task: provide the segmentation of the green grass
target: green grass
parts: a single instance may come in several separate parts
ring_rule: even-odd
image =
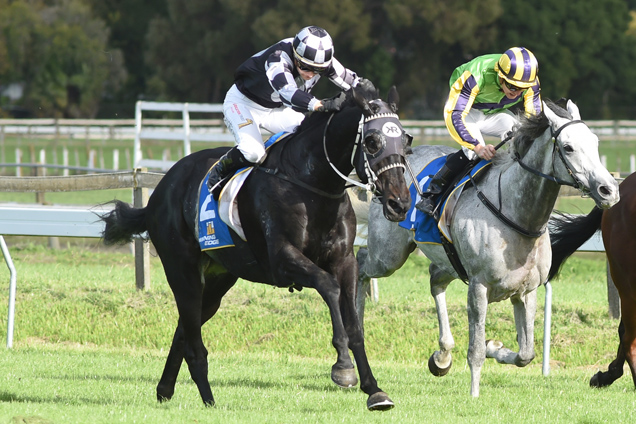
[[[140,293],[134,289],[134,259],[128,251],[102,248],[92,239],[59,251],[46,249],[40,240],[7,238],[18,272],[14,349],[0,351],[0,422],[110,423],[115,422],[275,422],[393,422],[416,423],[444,420],[452,422],[633,422],[636,417],[634,386],[628,374],[608,389],[595,390],[588,388],[589,377],[599,369],[605,370],[617,348],[616,321],[608,318],[604,256],[597,254],[577,254],[564,268],[562,279],[553,282],[553,319],[550,376],[541,376],[544,289],[540,288],[535,337],[537,358],[523,370],[486,361],[482,374],[480,399],[469,397],[470,373],[466,364],[467,345],[466,286],[457,280],[449,287],[448,298],[450,318],[456,345],[453,370],[444,378],[433,377],[425,367],[429,356],[437,347],[438,334],[433,301],[429,293],[426,258],[415,255],[391,277],[380,281],[380,302],[367,305],[365,326],[367,350],[377,381],[396,403],[396,409],[385,413],[366,412],[366,396],[359,389],[341,390],[332,385],[328,374],[335,359],[328,310],[316,292],[306,289],[299,293],[241,281],[226,296],[218,314],[203,328],[203,340],[209,351],[210,381],[218,404],[214,409],[205,408],[184,364],[173,400],[162,405],[155,402],[155,387],[160,376],[177,319],[176,307],[157,258],[151,257],[152,290]],[[517,348],[512,309],[508,300],[488,306],[487,337],[501,339],[508,347]],[[7,316],[7,291],[0,292],[0,316]],[[4,270],[2,281],[8,281],[8,272]]]

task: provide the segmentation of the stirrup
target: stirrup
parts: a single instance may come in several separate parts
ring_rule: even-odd
[[[438,196],[428,193],[430,194],[425,193],[426,196],[421,198],[419,202],[415,205],[416,209],[420,210],[422,212],[432,216],[436,208],[436,201]]]

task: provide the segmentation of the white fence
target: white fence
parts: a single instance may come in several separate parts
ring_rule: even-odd
[[[191,153],[191,141],[222,142],[234,142],[232,134],[227,131],[225,126],[218,126],[213,129],[208,127],[205,132],[201,131],[197,132],[192,130],[190,123],[190,113],[223,113],[221,104],[154,102],[138,101],[136,105],[135,118],[134,168],[142,167],[168,169],[174,162],[163,160],[142,159],[141,141],[145,139],[166,140],[183,140],[183,153],[185,157]],[[181,112],[182,116],[182,128],[153,127],[144,126],[143,111]]]
[[[17,288],[17,271],[14,265],[3,235],[23,235],[65,237],[100,237],[103,230],[103,223],[97,219],[96,213],[106,212],[102,207],[96,207],[92,209],[72,207],[12,206],[0,206],[2,217],[0,221],[0,246],[10,274],[6,346],[11,349],[13,342],[16,286]]]

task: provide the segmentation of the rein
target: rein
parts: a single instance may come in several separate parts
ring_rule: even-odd
[[[259,170],[269,175],[277,177],[283,180],[297,185],[308,190],[325,197],[333,199],[337,199],[343,197],[346,192],[342,190],[342,193],[332,194],[316,188],[305,183],[297,179],[293,179],[289,177],[285,174],[281,172],[279,168],[272,169],[258,166],[254,168]]]
[[[348,182],[353,186],[354,185],[359,187],[367,191],[375,192],[375,186],[374,181],[367,184],[363,184],[346,176],[338,170],[336,166],[331,161],[327,151],[326,138],[327,130],[332,119],[334,115],[333,112],[330,116],[323,133],[323,148],[327,161],[331,167],[336,173],[339,176],[344,180]],[[356,149],[361,141],[363,129],[364,119],[364,113],[359,122],[358,126],[358,130],[355,142]],[[376,176],[376,178],[372,181],[378,180]],[[354,152],[355,154],[355,147]]]
[[[561,185],[565,185],[573,187],[585,194],[584,186],[579,179],[577,179],[564,157],[560,148],[556,142],[559,135],[567,126],[578,123],[585,123],[581,120],[571,120],[556,130],[552,132],[552,137],[555,142],[553,152],[557,152],[567,171],[574,181],[573,183],[541,172],[525,164],[521,159],[518,153],[516,151],[514,159],[520,166],[527,171],[532,173],[538,176]],[[553,161],[553,169],[554,167],[554,159]]]
[[[359,187],[367,191],[376,192],[376,187],[375,182],[380,174],[390,169],[397,167],[404,167],[404,165],[399,163],[391,164],[383,167],[376,173],[372,170],[367,157],[363,154],[365,165],[365,172],[369,181],[368,185],[352,179],[340,172],[332,162],[327,151],[327,130],[335,113],[331,113],[325,126],[323,133],[323,148],[326,160],[337,175],[345,181],[350,183],[350,185],[345,185],[345,189],[354,185]],[[293,179],[285,174],[278,168],[273,169],[260,166],[254,168],[269,175],[275,176],[283,180],[297,185],[305,189],[322,196],[333,199],[337,199],[342,197],[346,194],[345,190],[339,193],[330,193],[316,188],[297,179]],[[362,147],[361,146],[365,123],[374,119],[392,117],[397,118],[397,115],[388,113],[379,113],[365,118],[363,113],[358,125],[356,138],[354,142],[353,158],[357,149]]]
[[[575,176],[563,155],[559,146],[556,142],[559,135],[567,126],[578,123],[585,123],[581,120],[572,120],[557,129],[556,131],[552,131],[551,136],[554,140],[553,157],[557,151],[566,169],[574,181],[574,183],[560,179],[560,178],[546,174],[531,167],[524,163],[516,151],[513,160],[517,162],[523,169],[535,175],[561,185],[566,185],[576,188],[584,193],[583,185]],[[547,224],[537,231],[531,231],[524,228],[507,217],[501,211],[501,203],[502,199],[501,190],[501,173],[499,177],[498,187],[499,207],[495,206],[478,187],[472,176],[469,176],[470,180],[474,187],[478,197],[487,208],[500,220],[518,233],[527,237],[536,238],[544,234],[547,228]],[[552,162],[554,170],[554,158]]]

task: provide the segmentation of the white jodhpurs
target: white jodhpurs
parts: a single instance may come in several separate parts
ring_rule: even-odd
[[[503,140],[507,133],[512,130],[514,125],[518,124],[518,120],[513,113],[507,110],[488,115],[476,109],[471,109],[465,119],[465,123],[470,132],[481,144],[486,145],[483,136],[485,135],[498,137]],[[473,150],[466,147],[461,147],[469,161],[473,159],[477,156]]]
[[[224,120],[226,125],[234,137],[238,148],[247,160],[253,163],[261,163],[266,155],[261,128],[273,134],[283,131],[292,132],[302,121],[305,115],[290,108],[282,107],[271,109],[261,106],[244,95],[233,85],[227,93],[223,104]]]

